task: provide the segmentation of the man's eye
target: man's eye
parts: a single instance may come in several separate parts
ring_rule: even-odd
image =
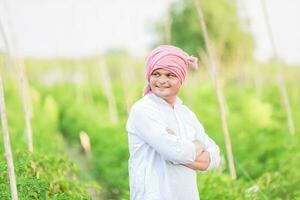
[[[159,75],[160,74],[156,73],[151,74],[155,77],[159,77]]]
[[[174,78],[176,76],[173,74],[168,74],[167,77],[170,78]]]

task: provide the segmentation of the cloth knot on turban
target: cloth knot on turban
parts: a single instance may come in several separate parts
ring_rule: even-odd
[[[151,90],[149,85],[150,77],[153,71],[160,68],[165,69],[175,74],[182,84],[184,81],[187,73],[188,67],[190,64],[193,68],[197,69],[198,68],[197,59],[196,57],[190,56],[185,52],[181,49],[177,47],[169,45],[161,45],[156,48],[150,52],[150,53],[146,59],[145,63],[146,65],[146,78],[149,84],[145,87],[144,91],[144,95],[148,94]]]

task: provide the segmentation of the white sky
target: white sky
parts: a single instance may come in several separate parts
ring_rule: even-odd
[[[300,0],[265,0],[269,17],[270,23],[273,31],[273,35],[277,51],[281,59],[288,63],[300,63]],[[255,57],[261,60],[266,60],[272,56],[271,44],[268,35],[267,28],[262,10],[261,0],[239,0],[244,6],[248,16],[251,21],[251,31],[255,37]]]
[[[10,31],[9,37],[14,39],[14,45],[23,56],[32,57],[76,57],[92,55],[104,51],[109,48],[125,48],[136,55],[144,55],[151,44],[154,40],[153,28],[154,22],[163,16],[168,1],[164,0],[97,0],[14,0],[2,0],[0,3],[0,16],[5,26],[6,31]],[[299,24],[300,14],[300,0],[266,0],[276,43],[280,57],[286,62],[291,63],[300,63],[300,28]],[[239,0],[242,8],[241,12],[245,15],[250,17],[251,23],[251,29],[255,36],[256,45],[255,50],[255,56],[261,60],[267,60],[271,55],[271,46],[269,41],[261,7],[260,0]],[[3,41],[0,36],[0,49],[3,49]]]

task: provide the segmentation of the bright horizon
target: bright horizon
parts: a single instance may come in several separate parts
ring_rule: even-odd
[[[149,49],[151,44],[155,41],[154,28],[155,21],[164,18],[168,3],[168,1],[163,1],[155,0],[151,1],[141,0],[131,0],[129,5],[126,1],[118,0],[105,1],[91,0],[87,3],[83,0],[68,0],[64,1],[54,0],[47,0],[43,1],[33,0],[22,1],[18,0],[4,2],[0,2],[0,14],[5,23],[5,28],[10,30],[10,37],[14,36],[14,43],[21,55],[27,57],[46,58],[69,57],[80,57],[89,56],[101,53],[109,49],[125,49],[137,56],[144,56]],[[274,33],[274,37],[280,58],[285,62],[290,63],[300,63],[300,26],[297,26],[297,19],[300,19],[300,13],[296,11],[300,8],[300,1],[294,0],[282,1],[284,0],[266,0],[271,23]],[[272,56],[271,46],[268,38],[267,31],[263,16],[260,0],[239,0],[240,10],[243,16],[249,16],[251,23],[251,31],[254,35],[255,41],[255,49],[254,54],[257,59],[262,61],[267,60]],[[0,42],[0,50],[4,49],[3,39],[1,37]]]

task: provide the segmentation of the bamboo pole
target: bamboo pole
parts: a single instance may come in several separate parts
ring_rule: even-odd
[[[218,76],[218,69],[214,55],[211,47],[210,42],[207,31],[205,21],[202,10],[200,4],[198,0],[194,0],[194,4],[196,8],[197,13],[200,26],[203,32],[205,43],[206,48],[209,59],[210,68],[211,74],[215,87],[217,95],[220,111],[222,125],[224,136],[227,155],[229,166],[230,174],[233,179],[236,179],[236,174],[234,162],[234,157],[233,157],[231,141],[228,126],[226,114],[226,105],[224,96],[223,92]]]
[[[9,38],[7,33],[5,30],[3,22],[0,15],[0,27],[1,33],[5,42],[5,46],[8,58],[10,60],[16,71],[19,79],[19,85],[23,110],[25,117],[26,135],[28,147],[29,152],[33,152],[32,132],[31,121],[30,123],[31,113],[31,106],[29,102],[28,87],[28,83],[25,71],[24,63],[22,59],[12,53],[15,51],[15,50],[12,45]]]
[[[88,134],[84,131],[81,131],[79,134],[80,141],[82,149],[85,154],[90,154],[91,150],[90,138]]]
[[[92,85],[92,82],[93,80],[91,76],[92,73],[90,68],[92,67],[90,66],[85,66],[83,65],[81,60],[76,60],[78,61],[74,61],[74,64],[76,71],[80,76],[79,81],[77,85],[77,94],[79,97],[83,97],[84,101],[85,101],[89,104],[94,104],[93,99],[91,91],[92,89],[88,86]],[[86,89],[82,90],[81,87],[83,86],[88,88],[90,89]]]
[[[3,87],[1,73],[0,76],[0,106],[1,118],[3,134],[5,154],[6,159],[7,163],[8,172],[10,183],[11,192],[11,196],[12,200],[18,200],[18,196],[16,182],[16,178],[14,170],[13,158],[11,148],[9,135],[7,121],[5,106],[4,93]]]
[[[164,33],[165,37],[165,42],[166,44],[170,44],[171,43],[171,39],[172,35],[171,34],[172,21],[169,10],[168,8],[167,15],[165,21],[165,27],[164,25],[165,32],[164,30],[165,34]],[[170,6],[169,4],[168,6]]]
[[[267,26],[267,29],[272,49],[273,55],[276,61],[277,69],[277,76],[278,86],[281,96],[283,100],[284,106],[286,112],[287,120],[289,131],[291,135],[295,135],[295,129],[294,122],[290,105],[285,81],[283,75],[283,66],[279,64],[279,59],[275,42],[272,29],[269,18],[266,6],[265,0],[261,0],[262,7],[265,21]]]
[[[131,66],[129,61],[127,57],[125,62],[124,62],[126,66],[127,67],[123,67],[123,72],[121,73],[122,87],[123,93],[125,97],[125,104],[127,113],[129,113],[132,105],[134,103],[131,90],[130,89],[136,81],[136,75],[134,70],[136,70],[132,68],[134,67],[128,67]]]
[[[2,24],[2,20],[0,15],[0,34],[1,34],[3,39],[4,45],[6,48],[5,62],[5,66],[8,68],[12,67],[11,58],[10,60],[11,56],[11,51],[12,53],[11,49],[9,49],[10,46],[7,39],[6,38],[5,40],[6,36],[5,37],[6,33],[4,29],[4,25]]]
[[[114,94],[112,90],[111,80],[110,75],[105,62],[103,61],[99,61],[99,63],[100,75],[103,89],[108,101],[109,107],[110,118],[113,123],[117,123],[118,122],[118,118],[117,107],[115,98]]]
[[[18,72],[19,80],[19,84],[21,95],[22,104],[23,110],[25,117],[26,135],[28,146],[28,148],[29,152],[33,152],[33,142],[32,135],[31,116],[31,109],[29,97],[29,90],[27,76],[26,76],[24,64],[22,59],[17,59],[14,61],[15,65],[15,66]]]

